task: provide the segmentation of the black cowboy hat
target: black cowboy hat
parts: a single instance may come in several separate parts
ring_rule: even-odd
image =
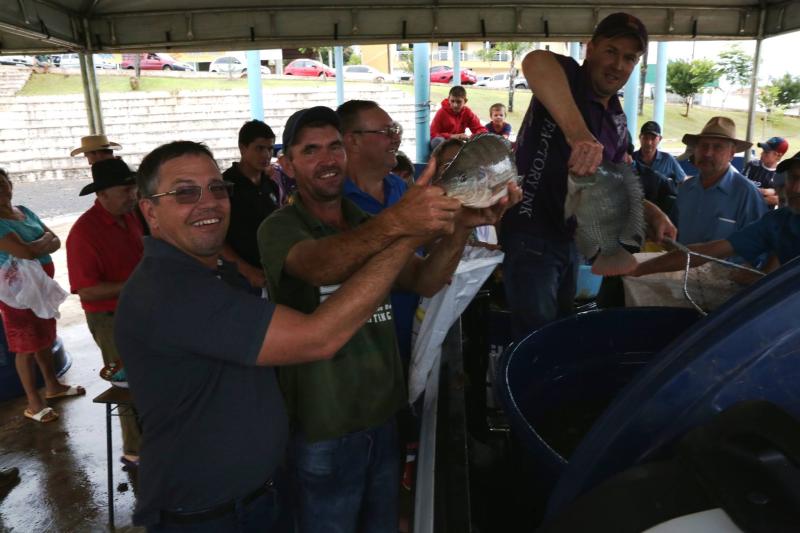
[[[114,158],[115,159],[101,160],[96,163],[91,167],[93,182],[87,185],[80,191],[79,196],[83,196],[116,186],[130,185],[135,183],[135,174],[122,159]]]

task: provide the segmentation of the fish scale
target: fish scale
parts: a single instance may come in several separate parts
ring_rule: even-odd
[[[581,254],[590,259],[597,256],[591,270],[598,275],[616,275],[624,273],[635,265],[635,259],[621,245],[640,246],[644,238],[643,194],[640,182],[630,165],[603,162],[593,175],[581,177],[569,175],[567,197],[565,203],[565,218],[575,215],[577,224],[575,237],[576,245]]]
[[[516,166],[512,158],[511,145],[505,138],[489,133],[475,136],[462,147],[440,176],[433,181],[433,185],[441,186],[447,195],[459,199],[464,206],[476,208],[490,207],[506,196],[508,183],[514,181],[519,184],[521,177],[517,173]]]

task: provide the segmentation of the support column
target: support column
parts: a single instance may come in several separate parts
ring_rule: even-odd
[[[461,69],[460,60],[461,50],[461,46],[460,42],[452,42],[453,65],[453,69],[454,73],[451,85],[455,86],[457,85],[461,85]]]
[[[336,79],[336,85],[337,105],[344,103],[344,84],[343,61],[343,47],[341,46],[334,47]]]
[[[98,130],[96,124],[93,105],[92,103],[93,97],[89,85],[89,81],[86,74],[86,63],[85,54],[78,53],[81,74],[81,78],[84,96],[84,100],[87,117],[87,121],[89,128],[89,134],[97,134]]]
[[[264,116],[263,93],[261,75],[260,51],[256,50],[246,51],[248,85],[250,100],[250,104],[251,118],[264,122]]]
[[[430,133],[430,78],[429,74],[430,58],[430,43],[415,43],[413,46],[414,68],[415,119],[416,129],[416,153],[415,162],[420,163],[427,162],[429,155]]]
[[[761,48],[763,37],[766,11],[762,4],[759,14],[759,25],[754,58],[754,62],[751,82],[746,139],[749,142],[753,142],[753,132],[755,124],[759,69],[760,64]],[[751,150],[747,149],[744,155],[744,163],[750,162],[751,157]]]
[[[104,126],[102,116],[102,112],[93,59],[93,51],[91,39],[91,34],[89,26],[88,19],[83,19],[82,22],[85,37],[86,53],[79,53],[79,59],[81,67],[85,99],[88,94],[87,106],[89,109],[89,126],[92,133],[104,133]]]
[[[569,42],[569,53],[571,58],[580,63],[580,42]]]
[[[624,111],[626,115],[628,128],[633,139],[637,138],[638,122],[638,99],[640,75],[640,67],[638,61],[624,87]]]
[[[656,81],[654,91],[654,103],[653,120],[661,126],[662,132],[666,129],[664,121],[665,113],[666,91],[666,79],[668,60],[667,42],[662,41],[657,43],[657,52]]]

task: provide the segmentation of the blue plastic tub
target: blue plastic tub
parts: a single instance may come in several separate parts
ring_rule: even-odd
[[[504,353],[501,359],[497,393],[509,418],[514,434],[545,474],[557,479],[567,464],[568,458],[594,422],[614,398],[656,354],[693,324],[699,317],[693,310],[677,308],[618,308],[581,313],[550,324],[536,331]]]

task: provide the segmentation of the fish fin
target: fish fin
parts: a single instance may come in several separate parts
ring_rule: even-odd
[[[567,220],[572,217],[575,213],[580,202],[581,192],[580,190],[569,191],[566,198],[564,206],[564,219]]]
[[[637,266],[637,262],[634,256],[625,250],[620,248],[617,252],[611,255],[599,255],[594,262],[591,270],[595,275],[610,276],[616,276],[625,274],[631,271]]]

